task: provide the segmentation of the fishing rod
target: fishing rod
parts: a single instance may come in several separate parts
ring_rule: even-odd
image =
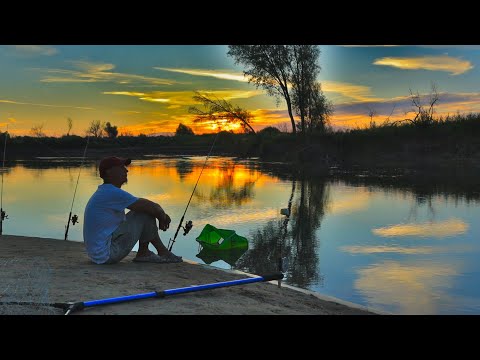
[[[195,191],[206,164],[210,156],[216,141],[220,132],[217,132],[214,141],[206,158],[201,171],[195,185],[191,195],[184,212],[182,216],[173,238],[174,239],[170,238],[168,245],[168,250],[171,251],[174,244],[176,240],[180,228],[184,228],[184,236],[187,235],[193,226],[193,224],[191,220],[186,222],[185,226],[182,226],[183,221],[188,208]]]
[[[65,235],[64,240],[67,240],[70,223],[71,222],[73,226],[74,225],[78,222],[78,215],[74,214],[72,218],[72,211],[76,193],[79,181],[79,179],[84,160],[85,160],[87,150],[89,142],[90,136],[87,136],[87,142],[85,147],[84,152],[80,166],[77,178],[77,180],[73,196],[70,212],[68,218],[67,224],[65,227]]]
[[[188,293],[226,287],[260,282],[264,282],[281,279],[283,278],[283,274],[280,272],[272,274],[241,279],[222,282],[199,285],[192,285],[187,287],[170,289],[159,291],[155,291],[147,293],[138,294],[95,300],[87,301],[83,302],[69,303],[69,307],[65,314],[68,315],[75,311],[82,310],[85,308],[116,303],[131,301],[149,298],[163,298],[168,296]]]
[[[186,287],[163,290],[146,293],[137,294],[108,298],[79,302],[36,303],[20,301],[12,301],[0,302],[0,305],[7,305],[34,306],[38,307],[40,306],[58,308],[64,311],[64,315],[68,315],[74,312],[97,306],[121,303],[144,299],[151,298],[164,298],[168,296],[221,288],[260,282],[264,282],[282,279],[284,277],[283,273],[279,272],[266,275],[261,275],[240,279],[215,283],[197,285],[193,285]]]
[[[3,159],[1,175],[1,180],[0,201],[0,235],[2,235],[3,231],[3,220],[8,219],[8,215],[6,213],[3,208],[3,187],[4,181],[5,161],[6,147],[8,132],[8,126],[7,124],[7,129],[5,133],[5,138],[3,155]]]

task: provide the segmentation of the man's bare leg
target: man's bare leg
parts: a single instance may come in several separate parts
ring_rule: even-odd
[[[163,256],[172,254],[165,246],[161,240],[159,236],[158,236],[151,240],[150,241],[155,248],[156,248],[158,255]]]
[[[150,253],[149,249],[148,248],[149,242],[141,242],[140,244],[139,242],[139,247],[136,258],[137,257],[145,257],[149,255]]]

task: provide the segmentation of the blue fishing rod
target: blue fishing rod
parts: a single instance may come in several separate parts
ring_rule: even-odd
[[[191,195],[184,212],[181,218],[178,226],[175,233],[173,240],[171,237],[168,244],[168,250],[171,251],[173,246],[175,242],[180,229],[181,228],[185,229],[184,230],[184,236],[187,235],[193,226],[193,224],[191,220],[187,222],[186,222],[185,226],[182,226],[184,218],[192,198],[204,169],[214,147],[216,141],[220,132],[217,132],[214,141],[206,158],[201,171],[195,185]]]
[[[149,298],[163,298],[169,296],[188,293],[221,288],[254,283],[259,282],[265,282],[275,280],[279,280],[283,278],[284,274],[280,272],[271,274],[241,279],[222,282],[199,285],[194,285],[186,287],[170,289],[145,293],[123,296],[111,298],[107,298],[82,302],[68,303],[64,307],[68,306],[65,316],[73,312],[96,306],[125,302]]]

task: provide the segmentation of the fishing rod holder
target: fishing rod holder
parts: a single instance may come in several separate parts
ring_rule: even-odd
[[[186,222],[185,226],[181,226],[184,230],[184,234],[182,235],[186,236],[192,228],[193,226],[193,224],[191,220]]]
[[[74,225],[79,222],[78,217],[78,215],[73,215],[71,219],[72,225]]]

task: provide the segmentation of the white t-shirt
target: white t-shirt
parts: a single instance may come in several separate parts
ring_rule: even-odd
[[[139,199],[138,198],[123,190],[111,184],[101,184],[92,196],[87,203],[84,214],[83,231],[83,235],[87,253],[90,259],[94,262],[100,264],[106,262],[110,255],[111,235],[126,218],[125,209]]]

